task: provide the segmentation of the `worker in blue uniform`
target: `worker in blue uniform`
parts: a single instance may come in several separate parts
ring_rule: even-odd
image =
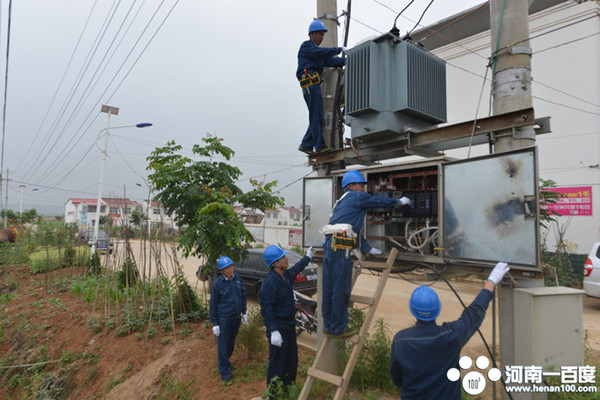
[[[298,150],[310,154],[314,151],[318,152],[329,150],[325,145],[322,133],[323,111],[323,103],[321,85],[323,71],[325,67],[343,67],[346,59],[342,57],[334,57],[339,53],[348,49],[344,47],[323,48],[319,47],[327,30],[321,20],[316,19],[308,27],[309,40],[303,42],[298,52],[298,66],[296,72],[309,112],[309,126]]]
[[[279,378],[285,387],[295,381],[298,363],[298,352],[295,328],[295,305],[292,285],[296,277],[308,264],[314,253],[312,246],[308,249],[307,254],[300,261],[290,268],[286,254],[286,251],[275,245],[271,245],[266,248],[263,256],[266,264],[271,268],[261,286],[259,293],[260,304],[269,343],[269,361],[267,373],[267,386],[274,385],[273,378]]]
[[[436,321],[441,309],[441,303],[435,291],[427,286],[421,286],[413,291],[409,304],[410,311],[417,320],[415,326],[399,331],[394,337],[391,353],[391,376],[394,383],[401,388],[401,396],[402,400],[429,399],[439,399],[458,400],[462,399],[460,380],[452,381],[447,378],[448,369],[455,368],[459,370],[459,358],[461,349],[482,324],[488,306],[494,295],[494,288],[509,270],[509,265],[500,261],[492,270],[483,288],[475,299],[463,312],[458,320],[437,325]]]
[[[210,320],[213,325],[213,333],[218,339],[218,366],[222,381],[230,382],[232,376],[230,358],[234,350],[236,337],[240,327],[241,322],[247,324],[247,295],[242,280],[239,275],[234,273],[233,262],[229,257],[223,256],[218,259],[217,265],[222,274],[215,281],[212,287],[209,307],[210,309]]]
[[[345,173],[342,179],[342,186],[345,192],[335,205],[328,225],[320,229],[326,236],[323,251],[323,284],[322,311],[325,333],[341,338],[348,337],[355,333],[358,327],[352,327],[348,331],[348,304],[351,291],[352,273],[353,269],[352,248],[357,247],[362,254],[382,254],[382,250],[371,247],[361,232],[367,208],[392,208],[398,205],[410,205],[411,201],[406,196],[399,199],[388,197],[378,197],[365,192],[366,181],[359,171],[352,170]],[[340,235],[352,237],[353,245],[349,246],[341,243]],[[353,233],[349,234],[346,230],[346,225],[350,226]]]

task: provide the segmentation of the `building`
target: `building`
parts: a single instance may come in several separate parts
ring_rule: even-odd
[[[533,104],[536,118],[551,116],[551,133],[536,136],[539,175],[541,179],[554,181],[565,195],[554,209],[561,214],[557,224],[541,234],[550,252],[555,249],[558,237],[562,236],[570,253],[587,253],[594,242],[600,241],[600,205],[597,200],[600,195],[600,28],[598,21],[600,5],[597,1],[530,0],[529,35],[529,44],[532,50],[531,66]],[[491,70],[486,72],[491,52],[490,16],[489,3],[484,3],[411,34],[413,40],[422,43],[425,48],[446,61],[448,118],[450,124],[489,116]],[[471,156],[489,154],[487,144],[472,148]],[[451,156],[466,158],[467,149],[446,152]]]
[[[265,213],[266,217],[266,225],[281,225],[302,226],[302,210],[298,209],[294,207],[282,207],[284,208],[271,209],[267,209]]]
[[[175,220],[172,216],[168,216],[160,202],[143,200],[140,204],[129,199],[121,198],[102,198],[100,212],[100,216],[106,216],[110,222],[110,226],[125,226],[129,224],[131,217],[132,211],[136,210],[148,217],[150,223],[150,227],[176,228]],[[65,224],[75,223],[81,227],[93,227],[95,220],[97,199],[69,198],[65,204]]]
[[[65,204],[65,224],[75,223],[81,226],[93,226],[96,217],[97,199],[69,198]],[[100,216],[107,216],[107,204],[103,201],[101,201]]]
[[[157,227],[170,228],[174,229],[177,227],[173,216],[167,214],[163,206],[160,202],[152,200],[145,200],[138,204],[140,211],[147,217],[151,227]]]

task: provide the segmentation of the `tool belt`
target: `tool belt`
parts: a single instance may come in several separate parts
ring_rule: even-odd
[[[304,69],[304,73],[300,76],[299,81],[300,85],[302,89],[321,83],[321,79],[319,73],[315,71],[312,75]]]
[[[345,231],[337,231],[332,234],[331,246],[334,251],[346,249],[344,250],[350,250],[354,249],[358,247],[356,239],[352,234]]]

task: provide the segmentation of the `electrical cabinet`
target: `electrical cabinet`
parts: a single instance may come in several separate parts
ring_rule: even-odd
[[[584,365],[583,335],[584,335],[582,314],[584,291],[576,289],[563,287],[539,287],[535,288],[514,289],[515,350],[515,365],[533,365],[545,367],[544,372],[550,371],[550,366],[556,371],[560,371],[561,366]]]
[[[408,257],[412,260],[427,257],[427,262],[492,265],[499,261],[509,262],[513,268],[538,271],[539,257],[536,154],[534,148],[463,160],[438,158],[412,162],[372,166],[359,169],[367,181],[366,191],[374,195],[398,198],[405,196],[412,200],[411,206],[399,206],[392,209],[368,209],[362,232],[370,244],[387,252],[396,246],[400,251],[399,258]],[[318,230],[329,221],[332,206],[343,194],[341,179],[347,170],[339,170],[326,177],[304,179],[304,223],[303,246],[321,246],[325,238]]]

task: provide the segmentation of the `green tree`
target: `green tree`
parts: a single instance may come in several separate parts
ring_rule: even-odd
[[[263,210],[283,205],[283,199],[273,194],[272,189],[277,182],[261,183],[251,180],[252,189],[245,193],[236,185],[236,180],[242,175],[239,168],[214,160],[218,157],[229,161],[234,154],[233,150],[223,145],[221,139],[208,134],[203,140],[203,145],[194,144],[192,152],[202,160],[196,161],[180,154],[182,147],[173,141],[167,143],[165,147],[155,149],[147,159],[149,163],[148,170],[152,171],[149,178],[157,193],[155,199],[163,204],[168,213],[176,216],[176,221],[182,232],[178,242],[186,255],[206,255],[207,265],[216,275],[216,260],[222,255],[227,255],[238,261],[241,255],[236,249],[240,249],[243,243],[249,243],[255,240],[234,211],[234,205]]]
[[[146,221],[147,219],[146,215],[136,209],[133,209],[130,215],[129,221],[134,225],[140,227],[143,221]]]
[[[556,182],[552,180],[545,180],[539,177],[539,192],[540,214],[540,224],[543,229],[548,229],[548,224],[556,221],[555,216],[560,215],[554,211],[549,209],[548,206],[552,205],[557,203],[561,195],[558,193],[547,189],[557,187]]]

